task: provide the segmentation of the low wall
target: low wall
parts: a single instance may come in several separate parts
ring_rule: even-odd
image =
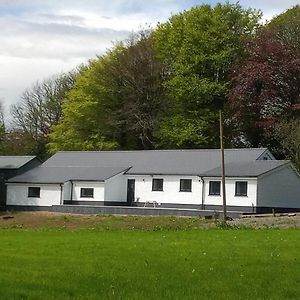
[[[132,215],[163,215],[203,217],[207,216],[216,217],[222,217],[222,211],[207,210],[189,209],[167,208],[135,207],[113,206],[102,206],[66,205],[62,206],[58,205],[55,205],[51,207],[53,212],[59,212],[85,214],[109,214]],[[241,214],[240,212],[232,211],[228,211],[228,216],[232,218],[239,218]]]

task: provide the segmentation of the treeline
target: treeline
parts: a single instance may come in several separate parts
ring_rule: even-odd
[[[225,118],[226,147],[268,147],[280,158],[290,158],[300,167],[300,9],[299,5],[272,19],[269,23],[262,25],[260,11],[253,9],[244,9],[238,4],[214,5],[201,5],[173,16],[165,23],[159,25],[154,30],[146,29],[117,44],[103,55],[93,58],[86,64],[67,74],[61,74],[36,84],[25,92],[19,102],[11,107],[13,123],[9,128],[1,127],[1,152],[9,154],[36,154],[43,158],[59,150],[163,149],[170,148],[217,148],[219,142],[218,111],[223,110]]]

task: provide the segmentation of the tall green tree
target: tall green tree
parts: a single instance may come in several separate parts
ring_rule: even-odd
[[[300,53],[300,5],[297,5],[272,19],[267,25],[267,29],[272,31],[275,35],[277,39],[281,41],[286,45],[290,46]]]
[[[281,149],[281,153],[283,157],[291,160],[300,172],[300,119],[298,115],[298,118],[293,118],[289,120],[283,120],[278,122],[275,127],[274,134],[275,138],[280,142]]]
[[[110,117],[106,99],[109,97],[110,87],[108,87],[106,73],[115,59],[115,55],[120,50],[117,48],[108,54],[89,61],[88,65],[81,71],[77,78],[74,86],[68,95],[63,105],[63,115],[59,123],[52,127],[52,132],[50,135],[50,142],[47,147],[51,153],[61,150],[104,150],[117,148],[117,144],[114,137],[114,133],[108,125],[107,127],[107,121]]]
[[[155,147],[154,133],[168,104],[163,83],[164,78],[168,75],[165,67],[157,58],[154,50],[151,32],[147,30],[131,36],[128,40],[118,44],[115,48],[104,55],[90,61],[85,71],[78,77],[75,85],[64,105],[62,122],[54,127],[49,148],[53,152],[60,149],[75,150],[85,150],[122,149],[147,149]]]
[[[253,35],[259,26],[260,12],[252,9],[244,9],[238,4],[227,4],[223,5],[218,4],[214,7],[203,5],[195,7],[190,10],[171,17],[166,23],[160,25],[154,34],[155,44],[162,59],[169,67],[170,80],[165,81],[169,96],[173,100],[172,109],[169,114],[161,123],[157,136],[162,147],[215,147],[218,142],[218,136],[216,128],[217,120],[217,111],[223,108],[229,86],[229,75],[231,65],[243,56],[244,50],[243,40]]]
[[[150,149],[156,147],[156,141],[154,137],[154,133],[158,126],[161,119],[168,109],[169,103],[165,93],[164,81],[168,76],[168,70],[164,64],[157,58],[154,48],[152,34],[151,30],[145,30],[133,35],[126,41],[122,43],[122,50],[117,53],[115,62],[108,71],[108,76],[109,84],[112,88],[111,100],[114,106],[111,111],[112,118],[111,119],[114,123],[119,125],[118,132],[118,141],[121,148],[135,148]]]

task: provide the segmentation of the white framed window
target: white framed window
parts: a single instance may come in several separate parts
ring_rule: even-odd
[[[235,186],[235,196],[247,196],[248,182],[246,181],[236,181]]]
[[[40,198],[40,187],[28,187],[28,197],[33,198]]]
[[[163,191],[163,179],[153,178],[152,181],[152,191]]]
[[[94,198],[94,188],[81,188],[80,191],[80,197],[83,198]]]
[[[221,190],[221,182],[219,181],[209,181],[209,195],[218,195],[219,197]]]
[[[192,190],[192,179],[180,179],[180,192],[191,192]]]

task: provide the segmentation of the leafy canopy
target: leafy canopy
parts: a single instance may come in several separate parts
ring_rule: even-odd
[[[170,96],[173,101],[172,111],[162,122],[157,136],[162,146],[167,147],[215,147],[218,139],[216,132],[217,114],[218,110],[223,108],[229,85],[229,75],[231,64],[240,59],[244,52],[243,41],[246,37],[252,36],[259,26],[260,12],[252,9],[244,9],[238,4],[227,4],[223,5],[218,4],[214,7],[207,5],[198,6],[170,18],[168,22],[161,24],[154,33],[157,48],[161,58],[169,65],[170,79],[165,83]]]

